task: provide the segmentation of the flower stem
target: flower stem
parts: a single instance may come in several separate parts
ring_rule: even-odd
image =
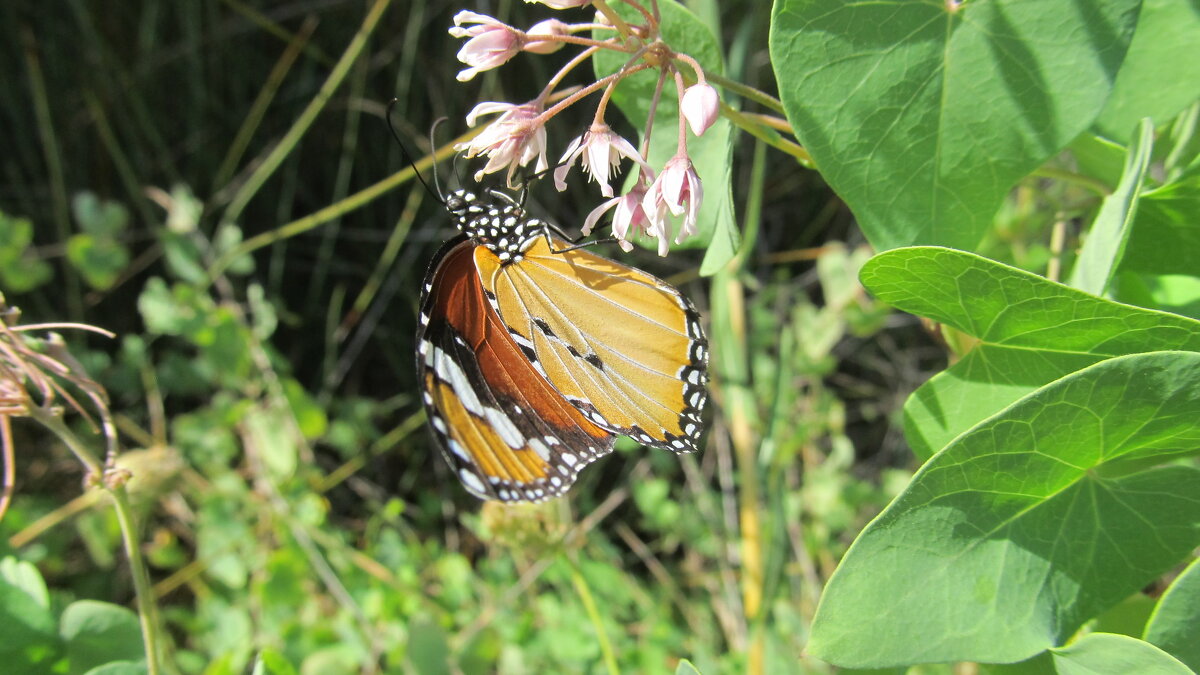
[[[594,0],[593,5],[597,11],[601,13],[617,30],[620,35],[624,38],[628,38],[633,34],[631,29],[627,23],[603,0]]]
[[[148,675],[159,675],[158,621],[147,570],[139,548],[137,523],[123,485],[110,486],[102,478],[103,467],[98,459],[65,424],[56,412],[39,406],[29,406],[27,411],[29,416],[56,435],[88,469],[90,475],[97,478],[97,485],[111,495],[114,508],[122,533],[123,543],[129,560],[136,598],[146,660]]]
[[[608,86],[609,83],[650,67],[644,63],[605,77],[577,91],[540,114],[528,123],[533,126],[543,125],[554,116],[580,99],[587,96],[604,87]]]

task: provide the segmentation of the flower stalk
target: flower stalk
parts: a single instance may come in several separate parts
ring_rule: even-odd
[[[596,182],[605,201],[587,216],[583,233],[590,233],[600,218],[612,213],[612,236],[628,251],[632,233],[645,233],[657,239],[659,255],[668,254],[672,240],[677,244],[698,232],[697,222],[704,190],[688,151],[688,133],[701,137],[723,116],[776,146],[789,144],[777,131],[722,104],[714,84],[732,84],[705,70],[695,58],[672,48],[663,38],[657,3],[640,0],[621,0],[638,14],[618,13],[608,0],[536,0],[556,10],[590,7],[596,12],[588,22],[574,23],[549,18],[524,31],[485,15],[464,11],[456,15],[452,35],[468,39],[458,56],[468,67],[458,77],[468,81],[478,72],[502,66],[522,53],[550,53],[570,44],[584,48],[555,73],[536,98],[524,104],[484,102],[466,117],[470,125],[483,113],[500,113],[472,141],[455,146],[469,158],[483,155],[488,160],[475,178],[504,171],[508,186],[514,188],[518,170],[531,166],[539,173],[546,169],[546,125],[562,112],[600,91],[600,96],[588,130],[570,142],[553,174],[557,189],[566,189],[567,177],[577,164],[586,176]],[[658,78],[640,144],[616,135],[607,121],[608,105],[615,89],[624,79],[646,70],[657,70]],[[666,79],[674,80],[679,113],[677,152],[664,166],[651,168],[646,158]],[[601,77],[548,105],[563,80],[593,56],[606,51],[627,55],[624,65],[613,74]],[[615,194],[614,183],[626,159],[636,168],[639,176],[622,195]],[[724,87],[775,111],[774,99],[742,85]],[[590,38],[577,34],[591,30]],[[603,39],[609,29],[615,34]]]
[[[28,337],[31,329],[80,328],[113,337],[108,331],[79,324],[40,324],[18,325],[20,313],[16,308],[8,308],[0,294],[0,441],[3,445],[4,471],[4,497],[0,506],[0,518],[12,491],[14,450],[9,420],[14,417],[28,417],[58,437],[85,467],[87,485],[100,488],[109,494],[120,526],[133,580],[148,674],[159,674],[159,625],[148,573],[139,545],[139,529],[125,489],[129,474],[115,466],[117,439],[105,391],[83,369],[55,333],[41,340]],[[64,407],[55,403],[59,399],[64,400],[69,408],[81,414],[93,428],[103,433],[105,441],[104,461],[63,422]],[[100,420],[99,426],[64,385],[66,383],[83,392],[90,401]]]

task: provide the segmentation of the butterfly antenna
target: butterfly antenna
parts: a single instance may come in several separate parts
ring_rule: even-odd
[[[392,122],[392,113],[398,101],[395,97],[387,104],[386,119],[389,129],[399,146],[405,160],[413,170],[416,177],[429,193],[436,197],[441,203],[445,204],[446,200],[437,181],[437,172],[434,170],[434,183],[437,189],[431,188],[417,168],[412,156],[409,152],[406,145],[397,132]],[[442,117],[434,123],[435,129],[437,124],[446,119]],[[431,134],[431,147],[437,147],[432,145],[432,131]]]
[[[435,136],[437,127],[448,119],[447,117],[443,116],[436,119],[431,126],[429,134],[430,148],[436,148]],[[443,195],[442,189],[440,183],[438,174],[435,170],[433,174],[434,185],[439,195]],[[443,196],[443,203],[445,200]]]

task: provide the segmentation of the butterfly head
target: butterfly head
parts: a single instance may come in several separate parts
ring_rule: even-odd
[[[447,196],[445,203],[457,228],[478,244],[488,247],[503,262],[518,262],[531,241],[542,233],[545,225],[542,221],[528,217],[520,206],[507,195],[498,191],[490,191],[482,195],[459,189]]]

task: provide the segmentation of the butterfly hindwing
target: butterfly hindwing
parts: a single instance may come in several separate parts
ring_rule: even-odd
[[[472,252],[479,247],[461,236],[444,246],[431,266],[422,300],[418,364],[425,406],[437,443],[463,483],[475,496],[488,499],[535,501],[565,493],[582,467],[612,450],[615,434],[594,424],[552,387],[534,366],[527,351],[501,323],[480,282]]]

